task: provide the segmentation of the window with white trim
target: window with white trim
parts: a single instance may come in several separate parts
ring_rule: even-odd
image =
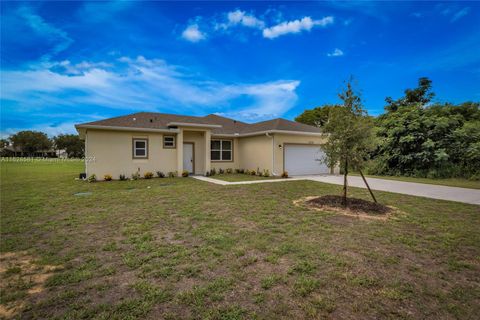
[[[216,140],[211,140],[211,160],[214,161],[232,161],[233,155],[233,141],[231,140],[226,140],[218,139]]]
[[[175,136],[163,136],[163,147],[166,148],[175,148]]]
[[[133,139],[133,158],[148,158],[148,139],[142,139],[137,138]]]

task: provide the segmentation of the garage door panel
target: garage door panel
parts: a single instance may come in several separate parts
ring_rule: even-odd
[[[285,146],[285,170],[291,175],[326,174],[330,172],[329,168],[323,163],[324,153],[320,146],[310,145],[289,144]]]

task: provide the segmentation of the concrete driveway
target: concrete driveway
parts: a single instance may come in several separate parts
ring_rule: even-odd
[[[472,204],[480,205],[480,189],[472,189],[425,184],[390,180],[374,178],[367,178],[367,181],[372,189],[382,191],[418,196],[437,199],[447,200]],[[320,176],[315,175],[313,176],[298,176],[294,178],[300,178],[332,184],[343,185],[343,176],[331,175]],[[366,187],[361,177],[357,176],[348,176],[348,182],[349,186],[364,188]]]

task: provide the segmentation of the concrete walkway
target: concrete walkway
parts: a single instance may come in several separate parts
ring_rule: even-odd
[[[480,190],[445,186],[398,181],[374,178],[367,178],[368,183],[373,190],[385,191],[390,192],[437,199],[447,200],[471,204],[480,205]],[[238,185],[277,182],[308,180],[339,185],[343,185],[343,176],[333,175],[314,175],[312,176],[298,176],[287,179],[257,180],[249,181],[229,182],[212,178],[200,176],[193,176],[193,178],[204,181],[221,185]],[[361,177],[353,176],[348,176],[348,182],[349,186],[364,188],[366,187]]]

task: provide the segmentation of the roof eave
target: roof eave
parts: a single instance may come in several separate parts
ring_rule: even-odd
[[[194,123],[176,122],[170,122],[166,124],[168,125],[166,126],[178,126],[193,127],[212,128],[222,128],[222,125],[208,124]]]
[[[212,136],[216,136],[221,137],[219,136],[228,137],[245,137],[262,135],[267,134],[276,134],[274,133],[283,134],[299,135],[308,136],[316,136],[320,137],[325,136],[325,134],[320,132],[302,132],[298,131],[278,130],[267,130],[263,131],[260,131],[248,133],[242,133],[244,134],[239,133],[231,134],[218,134],[212,133]]]
[[[181,130],[177,129],[167,129],[145,128],[132,127],[114,126],[92,125],[82,124],[78,125],[74,125],[78,132],[80,128],[81,129],[95,129],[100,130],[121,131],[126,131],[147,132],[156,132],[173,133],[177,133]]]

